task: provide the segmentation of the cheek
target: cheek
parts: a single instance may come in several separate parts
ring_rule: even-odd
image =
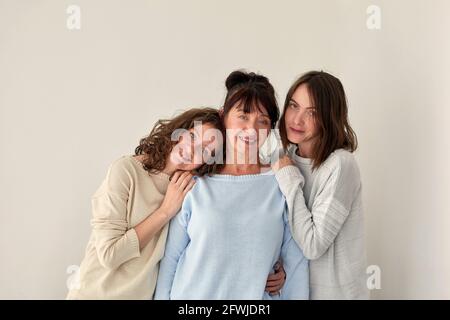
[[[308,130],[311,135],[315,135],[317,132],[318,131],[316,122],[313,118],[312,120],[308,121],[307,126]]]
[[[224,125],[226,129],[241,129],[242,125],[240,119],[229,116],[231,117],[226,117],[228,118],[224,121]]]
[[[288,125],[291,121],[292,123],[293,116],[294,118],[292,109],[288,108],[290,109],[287,109],[284,117],[285,123],[285,125]]]
[[[265,128],[262,128],[258,130],[257,135],[258,133],[259,144],[263,144],[268,137],[270,132],[270,127],[269,129]]]

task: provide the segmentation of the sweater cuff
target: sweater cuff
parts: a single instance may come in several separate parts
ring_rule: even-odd
[[[297,167],[293,165],[289,165],[289,166],[284,167],[276,172],[275,176],[279,184],[281,189],[292,186],[294,184],[301,184],[302,188],[304,183],[304,178],[300,171]]]
[[[139,240],[136,232],[134,228],[130,228],[126,233],[126,235],[129,241],[130,245],[130,253],[132,254],[132,258],[140,257],[141,256]]]

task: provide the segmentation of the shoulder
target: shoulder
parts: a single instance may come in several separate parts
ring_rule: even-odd
[[[130,177],[130,173],[134,171],[134,167],[138,164],[134,161],[138,161],[132,158],[132,156],[128,155],[124,155],[110,163],[108,170],[108,176]]]
[[[355,158],[354,154],[346,150],[342,149],[338,149],[333,152],[330,155],[325,161],[317,170],[325,172],[323,173],[328,176],[333,175],[339,176],[347,178],[352,178],[356,180],[360,180],[360,174],[359,167]]]

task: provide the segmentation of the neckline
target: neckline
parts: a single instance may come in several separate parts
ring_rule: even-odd
[[[313,164],[313,160],[309,158],[302,157],[297,154],[298,146],[294,145],[292,146],[290,154],[291,154],[291,158],[297,163],[307,165],[311,165]]]
[[[229,181],[236,180],[248,180],[266,178],[272,176],[274,176],[274,172],[271,170],[268,171],[263,173],[255,174],[234,175],[228,174],[215,174],[211,176],[204,176],[211,179],[226,180],[231,180]]]

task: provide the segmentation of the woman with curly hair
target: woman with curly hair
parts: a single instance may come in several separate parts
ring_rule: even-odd
[[[79,282],[77,287],[70,290],[66,299],[152,299],[157,279],[159,264],[164,252],[168,230],[168,223],[179,210],[185,196],[195,183],[193,175],[213,174],[219,165],[209,159],[216,159],[222,155],[214,152],[222,152],[221,140],[222,122],[217,110],[210,108],[199,108],[186,111],[171,120],[159,120],[148,136],[140,140],[134,155],[126,155],[112,163],[103,182],[92,198],[92,233],[79,272]],[[280,272],[267,280],[279,285],[272,289],[278,291],[284,282],[284,272]]]

